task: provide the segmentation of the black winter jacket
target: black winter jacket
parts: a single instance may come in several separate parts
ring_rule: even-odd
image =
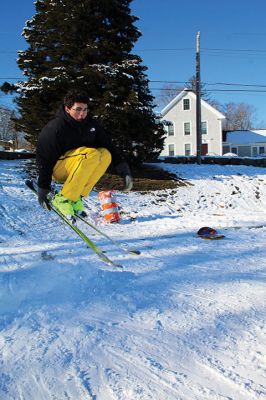
[[[39,136],[37,144],[36,155],[37,164],[39,172],[38,185],[41,188],[50,189],[53,169],[60,156],[69,150],[84,146],[86,147],[95,148],[103,147],[109,150],[112,156],[112,161],[115,166],[124,161],[113,144],[111,139],[107,132],[98,124],[98,122],[88,116],[81,122],[76,121],[66,113],[62,105],[55,118],[49,122],[42,130]]]

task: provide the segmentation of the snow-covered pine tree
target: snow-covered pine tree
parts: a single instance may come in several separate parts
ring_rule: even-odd
[[[133,46],[141,35],[139,31],[134,25],[138,18],[131,14],[130,4],[132,0],[81,0],[77,2],[70,0],[37,0],[35,4],[36,12],[32,19],[26,22],[23,35],[30,46],[24,51],[19,52],[18,65],[27,78],[26,82],[16,83],[18,94],[16,101],[21,116],[18,123],[25,132],[29,141],[34,144],[42,127],[55,113],[64,95],[70,88],[77,87],[86,89],[90,97],[90,114],[100,119],[105,127],[112,133],[113,140],[121,146],[130,158],[133,154],[141,161],[159,153],[162,149],[164,132],[162,126],[157,122],[153,107],[153,97],[150,92],[144,66],[140,57],[132,53]]]

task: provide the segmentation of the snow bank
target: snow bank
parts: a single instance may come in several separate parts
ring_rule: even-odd
[[[47,400],[51,399],[148,400],[249,400],[265,398],[265,279],[266,185],[265,170],[253,167],[233,166],[161,165],[190,184],[186,187],[143,194],[133,192],[129,194],[116,193],[123,217],[121,224],[99,226],[116,240],[141,250],[141,256],[126,255],[85,226],[79,226],[117,262],[124,265],[124,272],[113,271],[103,265],[75,234],[61,223],[56,216],[41,209],[32,193],[24,186],[25,166],[31,167],[29,161],[1,161],[0,192],[0,328],[0,399]],[[196,237],[197,228],[205,225],[213,226],[226,236],[223,241],[205,241]],[[99,224],[97,196],[93,193],[87,204],[92,219]]]

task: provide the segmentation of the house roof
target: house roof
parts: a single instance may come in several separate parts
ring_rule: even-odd
[[[196,95],[193,90],[185,89],[177,95],[167,106],[162,109],[161,113],[162,117],[166,115],[166,113],[170,111],[176,104],[182,100],[182,98],[189,95],[192,98],[196,100]],[[209,104],[205,101],[206,100],[201,99],[201,105],[205,107],[211,111],[212,112],[216,114],[218,119],[225,119],[225,116]]]
[[[260,143],[266,143],[266,131],[265,134],[260,134],[254,131],[248,130],[238,130],[236,131],[226,131],[226,137],[224,141],[227,143],[234,144],[241,144]]]
[[[266,136],[266,129],[252,129],[252,131],[261,135],[262,135]]]

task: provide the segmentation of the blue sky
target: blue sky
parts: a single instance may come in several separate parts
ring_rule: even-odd
[[[152,81],[186,82],[195,72],[196,35],[200,30],[201,38],[201,79],[206,85],[206,89],[212,90],[211,95],[221,103],[236,102],[245,102],[255,108],[255,121],[257,126],[266,128],[266,26],[265,22],[266,8],[265,0],[244,1],[240,0],[225,0],[221,2],[213,0],[192,0],[188,2],[183,2],[176,0],[133,0],[132,5],[132,13],[141,19],[136,23],[142,34],[133,51],[142,57],[144,65],[148,67],[147,76]],[[26,41],[20,36],[26,20],[31,18],[34,13],[34,2],[30,0],[14,0],[1,4],[0,53],[0,82],[9,77],[20,77],[21,73],[16,64],[16,51],[26,47]],[[164,83],[151,82],[150,86],[155,96],[159,94],[159,89]],[[0,104],[9,104],[10,100],[7,96],[1,96]],[[217,85],[217,83],[233,84],[235,85]]]

